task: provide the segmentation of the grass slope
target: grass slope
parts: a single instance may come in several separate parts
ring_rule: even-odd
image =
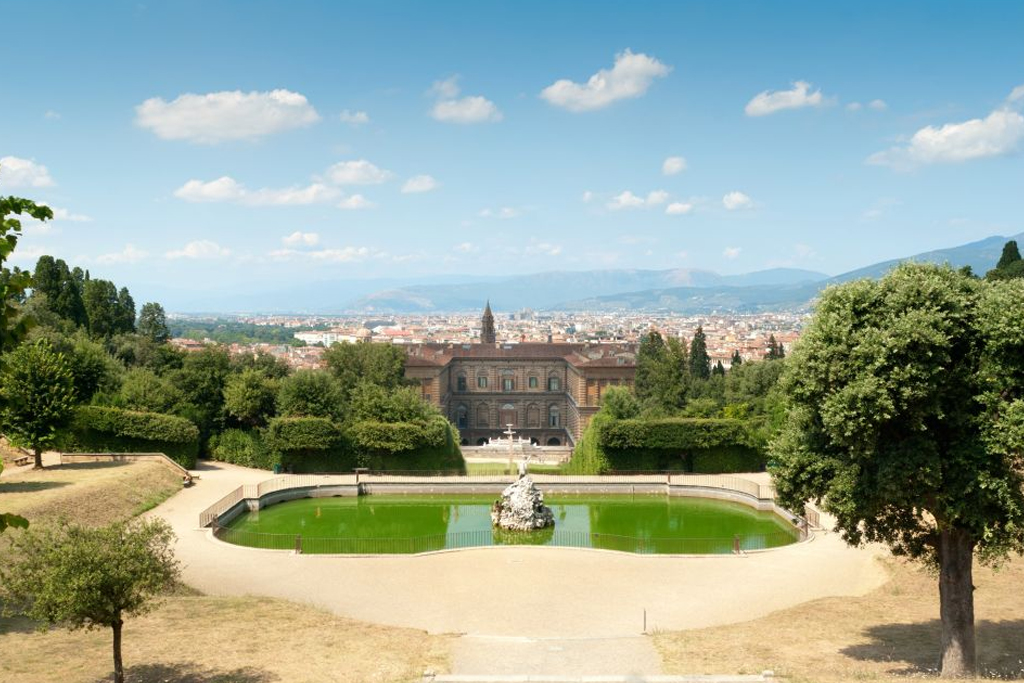
[[[940,635],[937,577],[920,566],[892,559],[886,561],[892,578],[886,585],[861,598],[823,598],[749,622],[707,629],[655,634],[654,641],[663,658],[666,673],[759,673],[768,668],[791,683],[830,683],[844,681],[891,681],[895,677],[918,678],[937,675]],[[978,660],[983,680],[1024,678],[1024,560],[1016,558],[997,569],[975,567]]]

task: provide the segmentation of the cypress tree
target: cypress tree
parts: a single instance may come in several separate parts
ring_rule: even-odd
[[[1004,270],[1013,263],[1017,262],[1022,260],[1016,240],[1010,240],[1005,244],[1000,258],[996,266],[996,270]]]
[[[734,350],[731,360],[731,367],[735,367],[740,365],[744,362],[738,350]]]
[[[693,379],[707,379],[710,377],[711,365],[710,358],[707,351],[706,338],[702,326],[698,326],[690,346],[690,374]]]

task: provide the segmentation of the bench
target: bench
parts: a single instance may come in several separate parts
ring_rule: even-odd
[[[34,459],[33,456],[26,455],[22,455],[17,457],[13,459],[15,466],[24,466],[32,463]]]

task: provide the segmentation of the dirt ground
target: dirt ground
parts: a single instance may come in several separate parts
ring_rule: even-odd
[[[707,629],[659,633],[654,636],[666,673],[757,673],[769,669],[793,683],[827,683],[845,681],[890,681],[895,677],[917,677],[937,675],[940,631],[937,578],[921,566],[890,558],[885,561],[892,580],[864,597],[822,598],[753,621]],[[978,659],[981,679],[1024,679],[1024,559],[1017,557],[996,570],[975,566]]]

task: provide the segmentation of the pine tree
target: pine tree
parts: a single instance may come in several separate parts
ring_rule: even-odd
[[[166,315],[162,306],[159,303],[151,302],[143,305],[139,316],[138,325],[138,332],[142,335],[157,343],[161,343],[168,340],[170,335],[166,322]]]
[[[724,366],[721,360],[718,360],[714,366],[712,370],[712,374],[719,376],[724,377],[726,373]]]
[[[655,396],[658,376],[664,367],[667,353],[663,337],[656,331],[652,331],[641,338],[636,359],[635,390],[637,397],[643,402]]]
[[[710,377],[711,365],[710,358],[707,351],[706,341],[706,337],[703,331],[702,326],[698,326],[690,346],[690,374],[692,378],[705,380]]]
[[[1005,244],[1000,258],[996,266],[996,270],[1004,270],[1012,264],[1022,260],[1016,240],[1010,240]]]
[[[738,350],[734,350],[731,360],[731,367],[735,367],[740,365],[744,362]]]

